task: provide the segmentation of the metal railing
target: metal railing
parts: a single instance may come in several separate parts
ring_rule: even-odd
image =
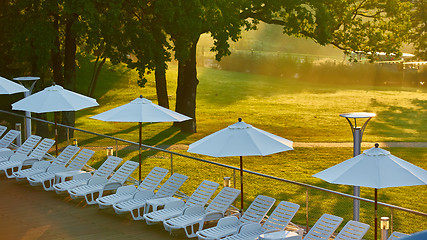
[[[347,198],[351,200],[356,199],[369,204],[374,204],[373,200],[360,197],[356,197],[352,195],[328,189],[304,183],[293,181],[278,177],[257,172],[243,169],[244,172],[253,176],[289,184],[305,189],[305,223],[299,225],[304,225],[308,231],[309,224],[310,212],[309,206],[310,200],[309,202],[310,197],[309,190],[315,190],[341,197]],[[235,181],[235,170],[239,171],[239,168],[224,164],[176,152],[153,146],[142,144],[143,148],[155,150],[170,155],[170,170],[172,174],[174,170],[174,157],[181,157],[203,163],[218,167],[221,167],[233,170],[233,176],[234,186],[236,186]],[[63,127],[67,129],[67,144],[69,144],[69,136],[68,131],[71,129],[84,133],[114,140],[116,144],[116,157],[118,154],[119,146],[118,142],[125,143],[131,145],[138,146],[138,143],[127,140],[93,132],[60,124],[56,124],[60,127]],[[396,210],[401,211],[423,217],[422,221],[427,222],[427,213],[422,212],[382,202],[378,202],[378,205],[390,209],[391,231],[393,231],[393,221],[395,213],[393,212]],[[49,121],[33,117],[29,117],[11,112],[0,110],[0,112],[18,117],[27,118],[53,125],[54,123]],[[349,201],[349,209],[353,205]],[[423,230],[422,226],[418,231]]]

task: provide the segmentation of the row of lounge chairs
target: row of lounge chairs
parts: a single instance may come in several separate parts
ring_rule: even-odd
[[[159,189],[158,187],[169,171],[159,167],[154,167],[138,186],[130,185],[123,185],[139,164],[132,161],[127,161],[113,174],[114,169],[122,162],[121,158],[111,156],[96,170],[91,173],[82,171],[83,167],[93,155],[94,151],[73,146],[67,147],[55,158],[46,153],[53,146],[54,140],[44,139],[39,143],[41,137],[32,135],[21,146],[14,151],[10,150],[0,151],[0,170],[3,170],[8,178],[15,178],[19,181],[27,179],[32,186],[42,185],[46,191],[55,190],[58,194],[69,193],[72,199],[84,197],[88,205],[97,204],[101,208],[113,207],[117,214],[130,213],[134,220],[145,220],[148,225],[162,223],[165,229],[170,232],[179,229],[183,229],[189,238],[238,240],[245,239],[273,239],[302,240],[302,233],[284,231],[298,210],[300,205],[291,202],[281,201],[263,224],[262,223],[277,199],[261,195],[257,196],[244,213],[240,216],[233,215],[225,217],[225,213],[240,194],[240,190],[224,186],[208,205],[208,202],[219,187],[218,183],[206,180],[201,183],[191,196],[184,200],[174,196],[189,177],[175,172]],[[344,219],[340,217],[324,213],[303,239],[329,239]],[[368,230],[370,225],[350,220],[343,228],[334,239],[361,240]],[[205,223],[214,220],[218,220],[215,227],[205,228]],[[407,235],[396,232],[388,238],[393,240]],[[108,190],[115,190],[114,194],[104,195]],[[43,161],[46,157],[53,161]],[[23,165],[32,167],[23,169]]]

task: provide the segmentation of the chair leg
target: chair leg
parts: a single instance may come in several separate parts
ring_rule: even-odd
[[[143,217],[145,206],[143,206],[138,208],[137,208],[130,211],[132,216],[134,220],[142,220],[143,218]]]
[[[45,191],[49,191],[53,190],[53,187],[55,179],[54,178],[52,179],[48,179],[50,180],[43,181],[43,186],[45,190]]]

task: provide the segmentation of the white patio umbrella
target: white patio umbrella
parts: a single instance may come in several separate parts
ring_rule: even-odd
[[[375,148],[373,148],[366,150],[361,154],[320,172],[314,175],[313,176],[324,180],[331,183],[375,188],[375,240],[377,237],[377,189],[392,187],[406,186],[423,185],[427,185],[427,171],[399,158],[391,155],[389,151],[378,148],[379,144],[375,144]]]
[[[28,90],[23,86],[0,76],[0,94],[12,94],[22,92],[27,92]]]
[[[139,182],[141,182],[141,165],[142,161],[141,156],[142,132],[142,122],[180,122],[192,119],[184,115],[152,103],[151,101],[142,97],[142,94],[140,97],[126,104],[107,111],[91,117],[90,118],[104,121],[121,122],[139,122]]]
[[[53,86],[48,87],[41,91],[31,95],[19,101],[12,104],[12,109],[32,112],[39,113],[54,112],[55,131],[56,149],[56,155],[58,155],[57,127],[57,112],[64,111],[77,111],[82,109],[91,107],[99,105],[95,99],[74,92],[69,90],[65,89],[61,86],[53,84]]]
[[[241,209],[243,212],[243,201],[244,197],[243,190],[243,156],[264,156],[284,151],[293,150],[292,146],[293,142],[286,139],[256,128],[251,125],[244,122],[239,118],[238,122],[208,136],[194,143],[190,144],[188,152],[193,153],[201,154],[214,157],[219,157],[240,156],[240,173],[241,177],[240,181],[241,185]]]

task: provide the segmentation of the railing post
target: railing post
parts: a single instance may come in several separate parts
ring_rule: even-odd
[[[236,188],[236,172],[234,168],[233,171],[233,188]]]
[[[170,166],[171,171],[171,175],[173,175],[173,155],[171,152],[171,168]]]
[[[16,123],[15,125],[15,129],[20,132],[19,136],[16,139],[16,144],[19,148],[21,146],[22,142],[22,130],[21,123]]]
[[[310,231],[309,230],[309,189],[310,188],[306,187],[306,232]]]
[[[390,215],[391,213],[390,220],[390,232],[393,233],[393,208],[390,208]]]
[[[67,146],[71,145],[69,143],[69,128],[67,128]]]
[[[118,157],[118,141],[116,140],[115,139],[116,143],[116,157]]]

